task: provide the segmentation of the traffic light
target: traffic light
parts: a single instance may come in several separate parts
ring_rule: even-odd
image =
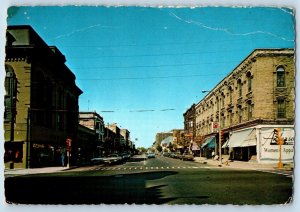
[[[225,139],[224,133],[221,129],[219,136],[220,136],[220,139],[221,143],[224,143]]]
[[[277,144],[278,144],[281,139],[281,129],[279,128],[275,128],[274,131],[274,139]]]
[[[66,147],[67,151],[71,151],[71,144],[72,140],[68,138],[67,140],[66,138]]]

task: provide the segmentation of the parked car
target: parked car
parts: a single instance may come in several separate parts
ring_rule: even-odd
[[[182,160],[186,160],[193,161],[194,160],[194,156],[192,154],[184,153],[181,158]]]
[[[147,158],[155,158],[155,154],[153,153],[148,153],[147,156]]]
[[[90,160],[91,164],[102,164],[104,161],[102,157],[95,157],[97,158],[93,158]]]
[[[103,162],[107,164],[114,164],[121,163],[122,161],[122,157],[117,154],[112,154],[108,155],[109,156],[103,158]]]
[[[163,152],[162,156],[163,155],[165,157],[170,157],[170,153],[168,152]]]
[[[123,152],[125,153],[121,153],[120,156],[122,157],[123,161],[126,161],[130,159],[131,155],[129,153]]]

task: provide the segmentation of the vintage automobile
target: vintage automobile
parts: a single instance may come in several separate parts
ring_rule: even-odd
[[[122,161],[122,157],[117,154],[112,154],[108,155],[109,156],[103,158],[103,163],[108,164],[114,164],[121,163]]]
[[[194,156],[193,155],[188,153],[184,153],[181,158],[181,160],[185,160],[194,161]]]
[[[151,152],[147,153],[147,158],[155,158],[155,154]]]

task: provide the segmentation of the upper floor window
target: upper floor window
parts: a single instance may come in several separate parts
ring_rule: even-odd
[[[278,67],[280,68],[277,68],[277,87],[285,87],[285,71],[282,67]]]
[[[250,72],[248,72],[247,75],[247,80],[248,88],[248,92],[252,91],[252,81],[253,75],[252,77]]]
[[[13,120],[16,113],[16,109],[17,93],[17,79],[14,71],[12,67],[8,65],[5,65],[6,72],[5,81],[5,90],[6,92],[4,100],[5,111],[4,112],[4,119],[7,120]]]
[[[241,80],[238,80],[238,87],[239,97],[242,97],[242,84]]]
[[[277,104],[278,102],[277,107],[277,117],[280,118],[286,118],[286,104],[284,99],[278,99]]]
[[[229,87],[229,93],[230,103],[232,103],[232,95],[233,91],[231,87]]]
[[[251,120],[252,118],[252,113],[253,107],[251,103],[249,103],[248,106],[248,120]]]
[[[242,122],[243,112],[242,108],[238,108],[239,122],[240,124]]]

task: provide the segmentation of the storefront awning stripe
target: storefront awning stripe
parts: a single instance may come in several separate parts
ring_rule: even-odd
[[[210,137],[206,139],[204,144],[202,144],[201,148],[205,148],[207,146],[209,148],[214,148],[215,146],[215,137]]]
[[[241,147],[254,146],[256,146],[256,131],[257,130],[253,129],[241,145]]]
[[[228,146],[231,147],[241,147],[242,144],[246,139],[253,129],[249,129],[247,130],[236,132],[235,131],[229,139]]]

